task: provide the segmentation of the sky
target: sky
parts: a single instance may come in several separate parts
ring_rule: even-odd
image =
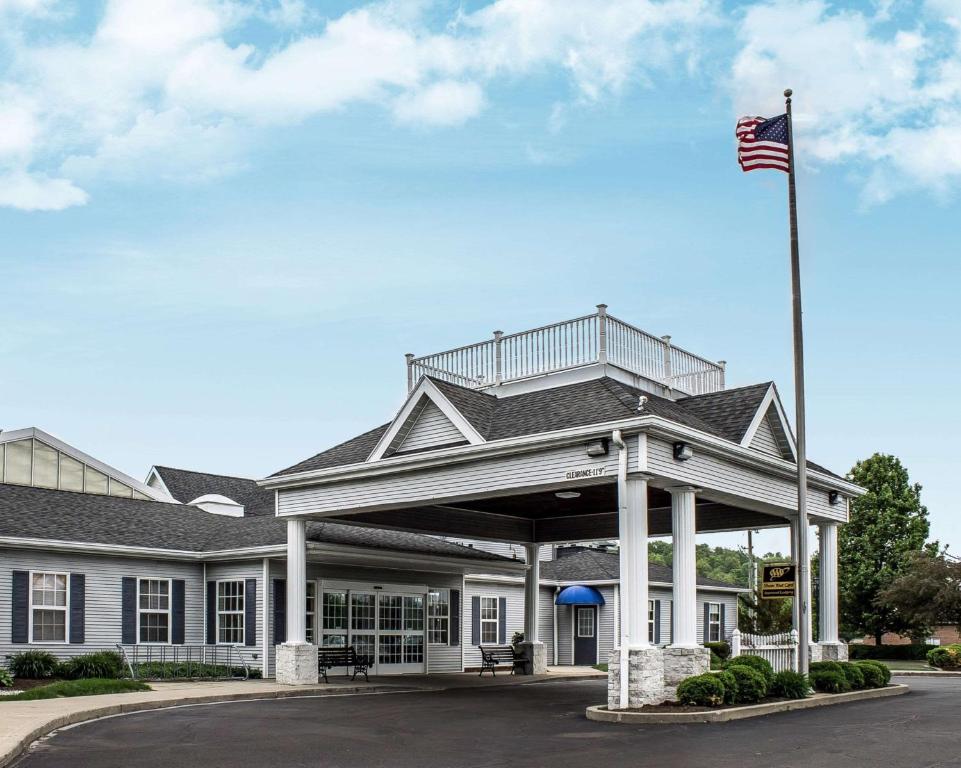
[[[603,301],[614,315],[709,358],[727,360],[730,387],[774,379],[789,410],[793,400],[786,176],[774,170],[743,174],[735,163],[734,126],[739,115],[780,115],[785,87],[794,88],[798,196],[805,316],[809,456],[841,474],[875,451],[897,454],[923,489],[934,537],[961,550],[961,516],[956,514],[956,383],[961,375],[958,234],[961,175],[961,7],[956,0],[881,1],[545,0],[349,2],[166,0],[69,3],[50,0],[0,1],[0,428],[39,427],[139,478],[154,464],[261,477],[390,419],[405,397],[404,352],[423,354],[588,313]],[[763,533],[759,548],[786,550],[787,537]],[[743,535],[704,539],[739,544]]]

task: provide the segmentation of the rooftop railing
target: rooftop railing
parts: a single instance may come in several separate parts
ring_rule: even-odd
[[[594,364],[611,364],[689,395],[709,393],[724,389],[725,362],[711,362],[672,344],[670,336],[657,337],[608,314],[606,305],[601,304],[593,314],[512,334],[495,331],[492,339],[446,351],[418,357],[407,354],[408,392],[423,374],[466,387],[479,388]]]

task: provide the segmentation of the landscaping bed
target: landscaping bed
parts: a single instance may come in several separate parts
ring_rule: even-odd
[[[145,691],[152,690],[149,686],[141,681],[117,679],[97,679],[93,679],[50,681],[30,681],[43,683],[17,693],[0,697],[0,703],[15,701],[26,701],[59,698]]]

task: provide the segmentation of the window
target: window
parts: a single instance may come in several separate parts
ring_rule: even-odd
[[[33,572],[31,576],[31,641],[37,643],[64,643],[67,639],[68,587],[68,575],[64,573],[49,573]]]
[[[449,590],[435,590],[428,593],[428,643],[448,645],[449,637]]]
[[[576,624],[576,629],[577,637],[582,638],[593,638],[595,635],[594,620],[595,616],[594,609],[590,607],[577,607]]]
[[[217,582],[217,642],[223,644],[242,644],[244,640],[244,580]]]
[[[170,581],[165,579],[138,579],[138,643],[170,643]]]
[[[316,581],[308,581],[306,585],[306,619],[305,623],[306,633],[306,642],[313,644],[315,640],[316,593]]]
[[[656,634],[655,617],[655,600],[648,600],[648,641],[653,644],[655,641]]]
[[[722,640],[721,633],[721,617],[722,605],[719,603],[709,603],[708,614],[708,638],[710,642],[718,642]]]
[[[496,644],[498,640],[499,617],[498,610],[498,597],[481,597],[480,600],[480,635],[481,643],[486,644]]]

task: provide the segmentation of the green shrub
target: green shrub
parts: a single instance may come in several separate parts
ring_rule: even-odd
[[[709,649],[723,660],[729,659],[731,652],[730,644],[725,641],[720,641],[718,642],[710,642],[704,643],[704,647]]]
[[[686,705],[701,706],[718,706],[724,703],[724,686],[717,676],[711,673],[706,673],[684,679],[677,687],[677,694],[679,702]]]
[[[99,652],[75,656],[61,664],[59,672],[62,677],[73,680],[97,678],[104,679],[115,679],[125,677],[126,670],[119,653],[107,651]]]
[[[8,688],[13,686],[14,678],[10,671],[4,668],[0,667],[0,688]]]
[[[787,699],[804,699],[808,694],[810,684],[805,676],[796,672],[789,670],[784,670],[775,674],[773,682],[769,690],[769,694],[775,697]]]
[[[734,703],[739,704],[754,704],[767,696],[768,687],[764,675],[753,667],[744,665],[729,665],[726,670],[734,676],[737,686],[737,691]]]
[[[729,660],[726,665],[727,668],[734,666],[746,666],[751,668],[760,673],[764,679],[767,687],[770,687],[774,678],[774,670],[770,663],[762,657],[749,655],[742,655]]]
[[[809,676],[812,685],[818,692],[827,693],[841,693],[850,690],[850,685],[846,676],[843,671],[837,671],[830,669],[822,669],[820,670],[812,671]]]
[[[863,668],[869,666],[875,668],[881,675],[883,685],[887,685],[890,681],[891,675],[891,670],[887,665],[879,661],[873,660],[863,660],[855,662]]]
[[[720,670],[724,668],[725,663],[723,659],[716,653],[712,650],[710,653],[710,670]]]
[[[939,647],[925,644],[874,645],[860,644],[850,644],[848,647],[849,657],[852,661],[870,659],[877,660],[881,659],[888,660],[924,660],[931,649]]]
[[[722,670],[714,675],[722,682],[724,689],[724,703],[729,705],[734,704],[737,698],[737,680],[733,673],[727,670]]]
[[[860,690],[866,687],[864,675],[860,668],[851,662],[842,662],[840,665],[849,685],[852,690]]]
[[[810,673],[825,671],[832,671],[843,675],[844,674],[841,662],[829,661],[810,662],[809,669]]]
[[[3,702],[47,699],[117,693],[144,691],[152,690],[149,686],[139,681],[131,680],[121,680],[85,679],[83,680],[60,681],[34,688],[18,694],[0,697],[0,707]]]
[[[858,661],[852,663],[862,672],[864,683],[863,688],[877,688],[884,687],[885,683],[884,675],[879,667],[877,663],[873,663],[866,661]]]
[[[961,668],[961,644],[953,644],[949,645],[935,647],[927,652],[926,659],[931,666],[937,667],[943,669],[954,669]]]
[[[46,679],[54,677],[58,672],[59,664],[56,658],[49,652],[40,650],[31,650],[15,654],[10,658],[9,667],[15,677],[35,679]]]
[[[134,665],[135,674],[137,678],[158,680],[169,679],[200,679],[244,677],[244,669],[240,667],[229,667],[224,665],[206,664],[198,662],[144,662]],[[262,675],[259,670],[250,669],[249,678],[258,678]]]

